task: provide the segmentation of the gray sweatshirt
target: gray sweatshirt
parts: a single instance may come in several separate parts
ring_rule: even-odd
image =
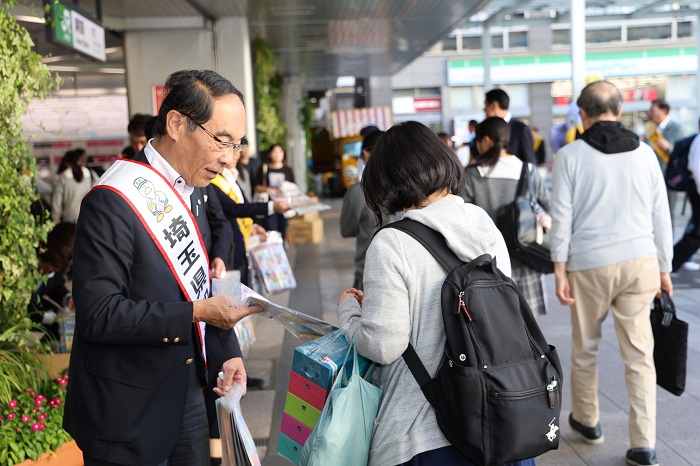
[[[440,305],[441,289],[447,274],[427,250],[405,233],[392,229],[384,229],[377,234],[367,250],[364,278],[364,300],[362,309],[354,298],[345,299],[338,308],[340,326],[345,328],[349,340],[354,339],[360,354],[383,365],[381,372],[380,386],[384,391],[373,433],[369,461],[370,465],[396,465],[407,461],[417,454],[450,445],[438,427],[434,410],[427,401],[401,356],[410,341],[431,377],[435,377],[442,359],[446,339]],[[448,196],[421,209],[408,211],[405,216],[440,231],[459,258],[468,261],[486,253],[496,257],[499,268],[510,276],[510,264],[504,240],[492,221],[481,208],[466,203],[458,196]]]
[[[661,272],[670,272],[673,250],[671,219],[664,180],[653,150],[643,143],[633,151],[608,154],[598,151],[583,140],[577,140],[560,149],[554,165],[552,207],[551,257],[554,262],[566,262],[568,271],[586,270],[622,262],[657,253]]]
[[[354,287],[362,290],[363,282],[363,275],[366,251],[377,228],[376,223],[376,219],[371,210],[367,207],[361,184],[359,182],[352,185],[347,191],[344,197],[341,211],[340,222],[340,229],[342,237],[356,237],[355,266],[355,274]]]

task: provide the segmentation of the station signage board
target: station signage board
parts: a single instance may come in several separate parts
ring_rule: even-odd
[[[105,32],[101,24],[78,11],[75,7],[59,1],[51,1],[47,27],[48,40],[56,44],[61,45],[94,60],[106,62],[105,41]]]

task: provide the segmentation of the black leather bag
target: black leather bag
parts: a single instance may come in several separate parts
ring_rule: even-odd
[[[651,312],[651,323],[655,341],[654,354],[654,359],[657,375],[657,385],[675,395],[679,396],[684,392],[686,377],[688,324],[677,318],[674,304],[666,292],[662,290],[662,297],[655,299],[653,308]]]
[[[503,236],[511,258],[515,259],[540,273],[553,273],[553,266],[550,256],[550,234],[538,226],[538,218],[547,213],[543,207],[538,203],[532,183],[529,164],[524,163],[521,175],[516,192],[515,201],[499,208],[496,215],[496,225],[501,232]],[[540,230],[538,239],[538,227]]]

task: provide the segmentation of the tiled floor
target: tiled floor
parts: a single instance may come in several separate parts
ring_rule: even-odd
[[[665,466],[700,465],[700,332],[700,272],[682,272],[673,276],[676,287],[675,299],[680,317],[690,323],[687,388],[684,394],[678,398],[658,388],[657,447],[660,463]],[[627,414],[629,409],[624,381],[624,372],[611,319],[605,322],[600,352],[601,422],[606,441],[600,446],[591,446],[581,441],[574,435],[566,422],[562,422],[560,449],[538,457],[537,464],[545,466],[584,465],[607,466],[623,466],[628,442]],[[338,223],[339,200],[331,200],[334,209],[323,214],[325,225],[325,239],[322,244],[292,246],[289,251],[298,284],[297,289],[285,295],[275,297],[275,301],[335,323],[335,308],[340,292],[352,284],[354,240],[340,238]],[[252,391],[243,401],[247,422],[254,436],[264,443],[269,437],[269,447],[259,449],[265,455],[263,466],[287,465],[291,464],[276,454],[277,440],[293,351],[300,342],[270,321],[259,321],[256,330],[258,340],[250,354],[249,375],[262,377],[269,381],[268,390],[258,393]],[[559,304],[553,294],[553,276],[548,276],[550,312],[538,321],[549,342],[556,345],[566,374],[570,366],[570,335],[569,310]],[[568,383],[564,383],[562,418],[566,419],[570,410]],[[676,229],[679,233],[688,216],[677,216]]]

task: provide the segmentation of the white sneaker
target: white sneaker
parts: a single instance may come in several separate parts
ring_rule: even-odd
[[[695,262],[688,261],[683,264],[682,267],[684,270],[693,271],[699,271],[700,269],[700,264]]]

